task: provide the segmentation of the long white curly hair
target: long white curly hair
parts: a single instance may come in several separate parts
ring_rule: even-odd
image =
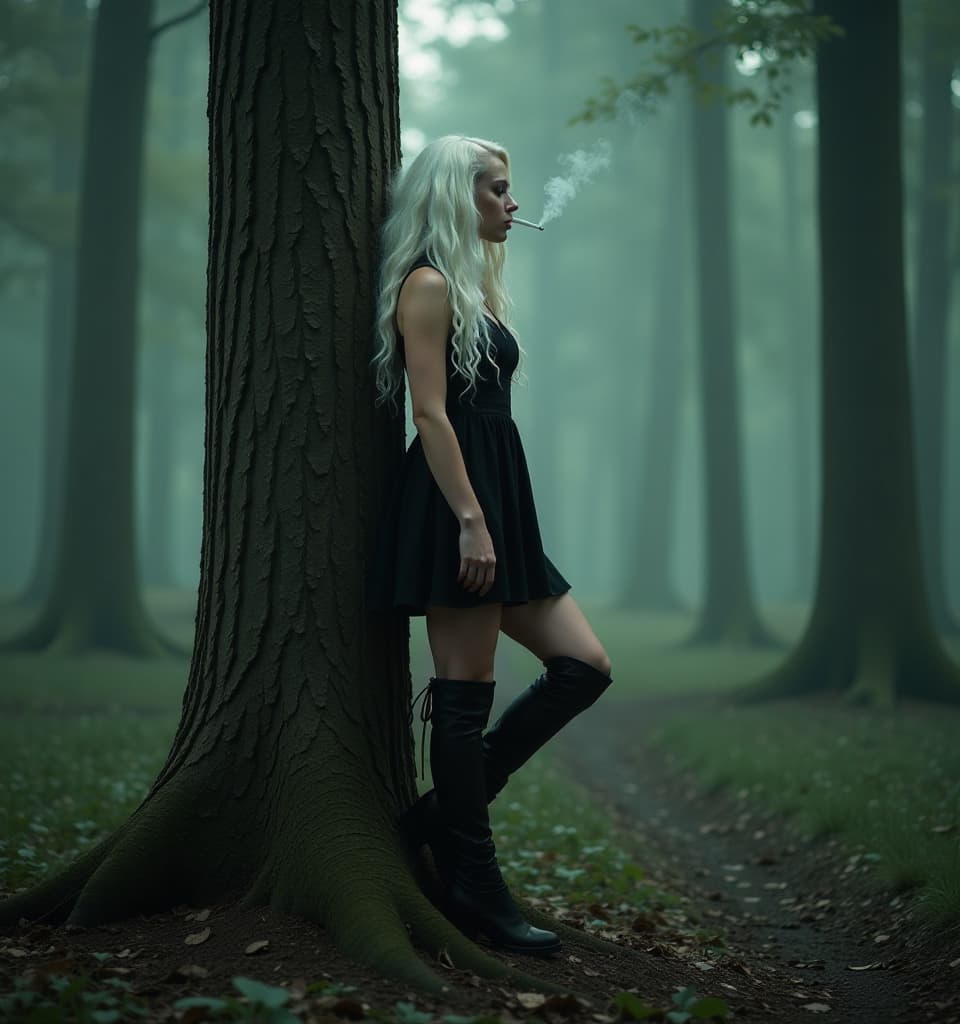
[[[393,184],[391,211],[383,227],[374,358],[378,403],[396,404],[396,398],[403,385],[403,366],[395,316],[400,287],[411,266],[424,253],[446,280],[452,315],[451,355],[454,367],[467,382],[464,394],[475,389],[482,357],[490,358],[490,339],[483,309],[484,302],[500,322],[509,327],[511,304],[503,279],[506,246],[481,240],[478,235],[480,219],[474,199],[476,181],[488,168],[490,154],[501,159],[509,170],[509,156],[503,147],[487,140],[452,135],[439,138],[428,144]]]

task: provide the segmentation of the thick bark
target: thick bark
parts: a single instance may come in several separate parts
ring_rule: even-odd
[[[822,363],[823,387],[821,536],[815,606],[806,633],[788,661],[770,677],[746,689],[745,696],[767,696],[827,689],[846,690],[853,700],[887,705],[897,692],[952,702],[960,700],[960,677],[943,652],[933,627],[923,581],[917,516],[904,291],[900,117],[899,11],[896,0],[878,0],[868,6],[837,0],[818,0],[816,11],[832,17],[845,31],[844,38],[824,44],[818,56],[820,253],[822,281]]]
[[[324,925],[346,952],[418,987],[440,989],[441,979],[415,954],[411,939],[475,971],[534,983],[482,953],[446,921],[420,891],[395,825],[397,815],[414,797],[413,745],[408,720],[407,622],[400,616],[368,617],[364,611],[364,564],[388,470],[403,454],[403,421],[376,415],[369,361],[376,284],[377,234],[399,148],[395,5],[277,0],[250,3],[216,0],[211,7],[210,148],[210,222],[204,519],[196,644],[180,724],[168,758],[146,800],[118,833],[59,878],[0,907],[0,922],[52,912],[85,925],[186,902],[208,902],[232,896],[304,915]]]
[[[686,118],[677,112],[671,126],[672,137],[666,151],[662,197],[658,273],[662,275],[655,290],[651,331],[651,360],[644,376],[646,416],[638,434],[639,459],[633,454],[633,465],[624,470],[625,480],[636,481],[631,503],[634,512],[624,548],[629,554],[621,598],[622,607],[658,611],[674,611],[684,607],[671,578],[684,367],[684,293],[686,286],[687,197],[675,169],[683,165],[683,134],[687,129]]]
[[[916,443],[922,542],[928,596],[935,624],[942,631],[956,632],[960,625],[950,611],[944,576],[944,518],[945,401],[947,349],[946,334],[950,292],[949,244],[952,125],[951,82],[953,67],[953,49],[945,44],[941,27],[931,23],[931,12],[926,9],[922,69],[923,137],[921,160],[919,225],[915,266],[915,306],[913,319]]]
[[[102,0],[94,33],[79,216],[73,348],[68,404],[68,424],[63,501],[52,584],[36,623],[9,644],[14,649],[54,648],[73,652],[99,646],[136,654],[159,653],[166,647],[147,620],[138,588],[134,550],[133,479],[133,411],[138,251],[145,96],[151,0]]]
[[[689,643],[773,643],[772,637],[759,619],[753,596],[746,541],[739,392],[736,359],[734,294],[730,213],[729,151],[726,108],[716,102],[695,104],[692,117],[698,292],[702,449],[705,462],[704,519],[705,586],[703,603]],[[689,21],[703,37],[715,32],[715,15],[723,6],[722,0],[689,0]],[[704,68],[704,77],[721,84],[724,73],[722,66]]]
[[[40,517],[36,551],[29,579],[20,597],[21,603],[38,603],[49,591],[53,574],[58,530],[62,505],[68,386],[72,356],[71,315],[73,310],[76,251],[71,230],[69,244],[55,243],[49,249],[45,303],[45,347],[46,353],[44,401],[43,468]],[[64,40],[55,59],[56,72],[63,81],[79,80],[86,55],[85,36],[86,0],[63,0],[60,15],[64,23]],[[77,138],[62,125],[54,137],[52,149],[52,189],[55,195],[77,195],[79,185],[80,153]]]

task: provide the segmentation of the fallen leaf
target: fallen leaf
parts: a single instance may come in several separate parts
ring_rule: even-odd
[[[205,922],[209,917],[211,912],[210,909],[202,909],[204,910],[188,913],[184,919],[190,921],[195,921],[199,923]]]
[[[211,933],[210,927],[207,927],[198,932],[190,934],[184,940],[185,944],[192,945],[198,945],[204,942],[210,937]]]
[[[174,973],[178,977],[189,979],[205,979],[209,973],[208,969],[198,965],[185,965],[178,968]]]
[[[696,961],[694,964],[695,967],[702,971],[709,971],[714,969],[715,965],[709,962],[705,961]]]
[[[649,932],[656,931],[657,925],[650,915],[641,913],[635,917],[631,924],[631,930],[635,932]]]
[[[28,951],[18,947],[7,947],[2,950],[3,953],[15,958],[22,958],[29,955]]]
[[[957,830],[957,824],[950,824],[948,825],[940,825],[932,827],[930,831],[937,834],[944,834],[951,833]]]
[[[825,961],[821,959],[808,961],[795,961],[789,962],[789,966],[799,969],[825,969]]]
[[[826,1013],[831,1012],[831,1008],[828,1004],[814,1002],[805,1005],[801,1008],[813,1013]]]
[[[853,971],[868,971],[885,969],[887,965],[885,962],[875,962],[865,965],[848,965],[847,969]]]
[[[531,1010],[541,1008],[546,1001],[546,996],[541,993],[529,992],[517,992],[515,995],[516,1001],[525,1009]]]
[[[442,948],[438,954],[437,959],[440,965],[448,969],[455,969],[455,966],[449,953],[446,948]]]
[[[949,965],[950,968],[957,968],[960,964],[960,958],[956,958],[958,959],[953,960]]]
[[[881,933],[874,936],[874,942],[877,944],[881,944],[885,943],[889,941],[891,937],[889,934],[885,934]]]
[[[246,955],[253,955],[269,947],[269,940],[263,939],[259,940],[256,940],[247,945],[244,951]]]

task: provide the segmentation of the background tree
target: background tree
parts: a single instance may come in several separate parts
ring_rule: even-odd
[[[643,384],[645,416],[636,425],[636,433],[629,431],[629,460],[625,459],[622,471],[625,480],[632,482],[634,491],[626,505],[625,559],[620,604],[625,608],[672,612],[683,606],[670,571],[675,534],[683,398],[686,391],[685,367],[687,326],[684,314],[689,261],[689,196],[685,178],[677,179],[677,168],[685,164],[690,111],[684,104],[674,106],[664,150],[662,196],[658,244],[659,262],[654,272],[658,277],[649,329],[651,353]]]
[[[730,227],[729,151],[725,107],[710,101],[724,85],[724,67],[717,61],[699,72],[709,93],[694,105],[691,121],[699,319],[698,334],[702,443],[705,478],[704,528],[705,534],[705,593],[690,643],[768,643],[772,641],[755,608],[746,542],[739,388],[736,355],[736,316],[734,308],[734,271]],[[708,38],[716,27],[716,16],[725,5],[723,0],[690,0],[688,11],[693,29],[700,38]]]
[[[923,112],[919,191],[919,223],[916,237],[912,323],[916,451],[925,577],[932,615],[939,630],[955,632],[960,626],[952,614],[946,594],[944,532],[946,433],[947,330],[952,274],[949,251],[950,209],[955,114],[951,102],[951,84],[960,34],[960,16],[928,2],[919,7],[922,21],[921,98]]]
[[[4,3],[1,15],[7,30],[5,61],[16,64],[19,56],[27,66],[11,68],[19,87],[6,97],[3,114],[19,123],[10,126],[21,136],[0,159],[0,180],[4,181],[3,193],[19,201],[0,205],[0,216],[20,235],[41,245],[46,253],[44,308],[45,384],[40,526],[31,574],[18,599],[27,604],[37,603],[50,588],[62,500],[67,398],[72,352],[71,339],[76,243],[74,217],[80,165],[80,135],[75,114],[83,96],[87,53],[88,12],[84,0],[62,0],[57,4]],[[49,173],[43,158],[43,146],[33,141],[41,124],[49,132]],[[40,69],[49,66],[49,79]],[[26,63],[31,51],[35,59]]]
[[[744,691],[750,697],[822,690],[846,690],[853,700],[889,704],[896,693],[960,702],[960,677],[945,655],[933,626],[923,580],[917,515],[904,286],[901,145],[900,11],[896,0],[880,0],[868,8],[840,0],[818,0],[814,9],[843,28],[845,37],[822,45],[817,57],[819,218],[822,295],[821,350],[823,388],[821,533],[817,588],[811,620],[796,650],[775,673]]]

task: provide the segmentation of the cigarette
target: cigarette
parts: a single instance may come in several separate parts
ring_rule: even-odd
[[[514,217],[513,220],[514,223],[533,228],[540,231],[544,230],[543,226],[520,218]]]

